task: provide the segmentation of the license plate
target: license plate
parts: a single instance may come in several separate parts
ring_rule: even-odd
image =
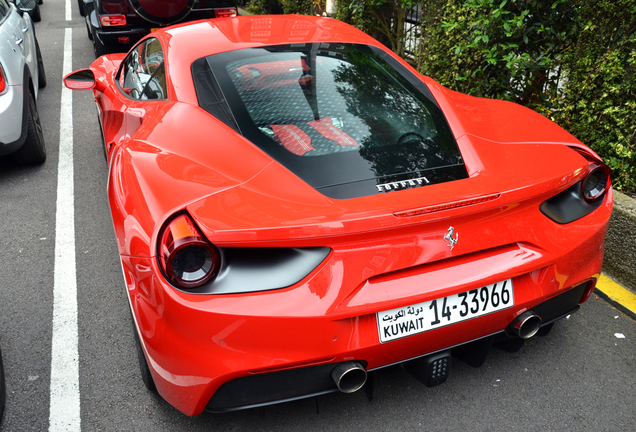
[[[457,294],[424,302],[409,306],[376,313],[377,318],[380,342],[386,342],[452,324],[514,306],[514,297],[512,279],[507,280]]]

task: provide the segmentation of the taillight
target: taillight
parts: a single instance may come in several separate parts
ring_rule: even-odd
[[[124,15],[102,15],[100,18],[101,25],[104,26],[125,26],[126,24],[126,16]]]
[[[219,252],[202,234],[188,214],[180,214],[167,223],[159,235],[158,252],[158,260],[164,274],[169,281],[178,288],[191,289],[199,287],[207,283],[217,275],[220,264]]]
[[[610,168],[601,160],[599,156],[588,148],[582,145],[580,146],[569,146],[582,156],[588,161],[588,173],[581,183],[580,192],[584,201],[588,203],[592,203],[597,201],[604,196],[611,186],[611,177],[612,173]]]
[[[596,201],[605,195],[611,183],[611,170],[604,163],[591,163],[589,166],[589,172],[581,184],[581,193],[585,201],[590,202]]]
[[[0,65],[0,93],[4,92],[7,86],[2,67]]]
[[[229,8],[227,9],[215,9],[215,17],[219,18],[224,17],[236,17],[237,15],[237,10],[233,8]]]
[[[546,216],[555,222],[561,224],[567,224],[579,219],[591,213],[600,207],[604,201],[603,199],[611,188],[611,169],[592,151],[584,146],[569,146],[586,159],[588,164],[588,169],[585,177],[559,193],[543,202],[539,207],[540,211]]]

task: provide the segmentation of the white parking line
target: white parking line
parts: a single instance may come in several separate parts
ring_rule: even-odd
[[[51,367],[49,431],[80,431],[79,359],[78,347],[77,298],[74,220],[73,126],[72,121],[72,92],[63,86],[61,98],[60,123],[60,135],[56,215],[53,324],[52,329],[52,360]],[[63,76],[72,71],[72,28],[65,28]]]

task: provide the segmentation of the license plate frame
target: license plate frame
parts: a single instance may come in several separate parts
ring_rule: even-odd
[[[432,330],[478,317],[509,308],[514,306],[514,292],[512,278],[506,280],[487,285],[471,290],[399,308],[384,311],[376,313],[376,317],[380,342],[384,343]]]

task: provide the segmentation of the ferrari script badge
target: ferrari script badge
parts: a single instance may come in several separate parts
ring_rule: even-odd
[[[383,192],[392,191],[411,188],[420,186],[431,183],[426,177],[421,177],[402,181],[399,181],[375,185],[379,192]]]
[[[452,250],[457,242],[458,242],[458,233],[454,233],[454,227],[450,226],[448,230],[448,233],[444,236],[444,240],[447,242],[447,246]],[[455,235],[455,238],[453,238],[453,235]]]

